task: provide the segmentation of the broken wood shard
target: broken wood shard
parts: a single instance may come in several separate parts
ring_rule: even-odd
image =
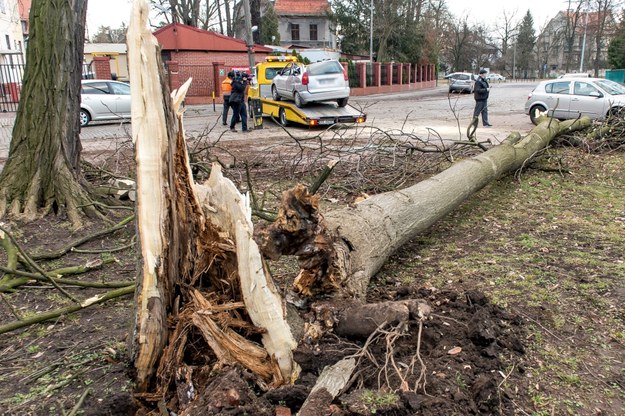
[[[209,180],[203,185],[197,185],[196,188],[202,205],[212,207],[207,213],[207,218],[221,229],[226,230],[235,238],[239,278],[243,299],[246,305],[246,309],[254,325],[265,330],[262,336],[264,346],[269,354],[277,360],[283,379],[292,383],[299,375],[299,367],[293,360],[292,352],[297,345],[286,319],[286,313],[282,300],[265,269],[259,249],[253,238],[253,225],[251,221],[251,208],[248,197],[240,193],[231,181],[222,176],[220,164],[213,164]]]

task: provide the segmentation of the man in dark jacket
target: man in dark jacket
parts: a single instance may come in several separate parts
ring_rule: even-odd
[[[481,114],[482,118],[482,122],[484,127],[489,127],[493,126],[489,123],[488,116],[488,106],[487,102],[488,100],[490,87],[486,79],[485,79],[487,71],[484,69],[479,70],[479,77],[475,83],[474,90],[474,98],[476,103],[474,111],[474,122],[477,123],[475,120]]]
[[[242,79],[240,75],[239,76],[235,75],[235,77],[232,82],[232,89],[231,94],[229,100],[230,107],[232,107],[233,111],[230,123],[230,130],[236,133],[236,124],[239,120],[240,114],[240,107],[244,100],[245,86]]]

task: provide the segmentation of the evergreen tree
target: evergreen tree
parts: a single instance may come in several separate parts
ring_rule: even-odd
[[[272,3],[268,1],[261,18],[260,33],[260,43],[263,44],[279,45],[280,41],[279,26],[279,22]]]
[[[625,69],[625,11],[624,13],[614,38],[610,42],[607,53],[608,53],[608,61],[610,65],[613,69]]]
[[[533,68],[533,51],[536,41],[533,18],[529,10],[528,10],[519,27],[518,35],[516,45],[517,43],[517,65],[522,72],[523,70],[523,77],[527,78],[531,69]]]

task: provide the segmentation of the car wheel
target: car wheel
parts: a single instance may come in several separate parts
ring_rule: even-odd
[[[337,100],[338,107],[346,107],[348,102],[348,98],[342,98]]]
[[[606,118],[614,118],[618,117],[618,118],[622,119],[625,114],[625,107],[614,107],[609,110]]]
[[[281,126],[287,127],[289,123],[289,122],[286,117],[286,113],[284,108],[281,108],[279,111],[279,122]]]
[[[539,124],[538,123],[538,119],[546,110],[544,106],[540,105],[536,105],[532,107],[531,108],[529,112],[531,122],[535,125]]]
[[[86,111],[86,110],[82,109],[80,111],[80,126],[83,127],[87,126],[91,120],[90,114]]]
[[[301,96],[298,92],[294,92],[294,96],[293,94],[295,105],[299,108],[301,108],[305,106],[305,104],[301,97]]]
[[[279,94],[275,85],[272,85],[272,96],[273,100],[278,101],[280,101],[281,97]]]

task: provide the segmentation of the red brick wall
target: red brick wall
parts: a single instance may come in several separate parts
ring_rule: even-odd
[[[225,52],[171,51],[171,61],[178,63],[178,79],[180,84],[184,83],[190,77],[194,78],[188,92],[186,102],[190,104],[203,104],[212,102],[213,93],[215,94],[216,102],[221,103],[222,102],[220,89],[222,78],[215,80],[214,72],[214,64],[218,65],[218,75],[222,68],[224,75],[234,67],[250,66],[247,53]],[[256,53],[255,58],[256,62],[261,62],[265,60],[266,53]],[[181,85],[171,85],[172,89],[178,88]]]

